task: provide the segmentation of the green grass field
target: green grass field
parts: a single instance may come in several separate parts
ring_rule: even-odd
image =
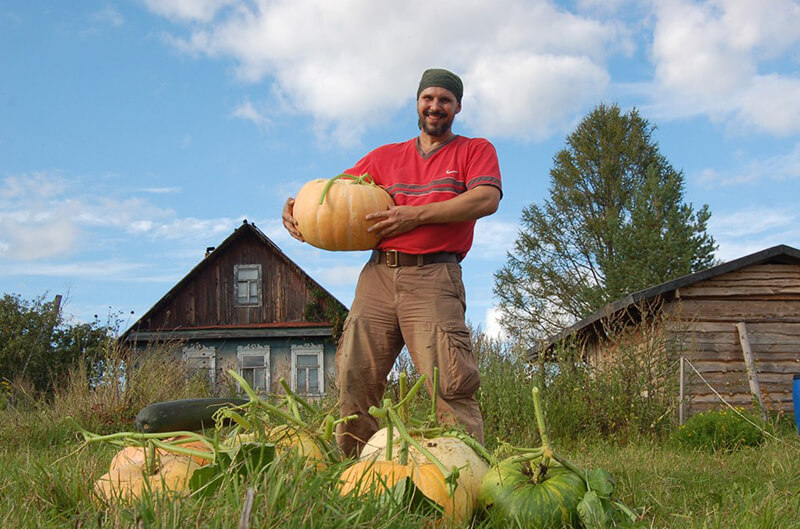
[[[243,482],[231,481],[209,498],[147,496],[131,504],[102,505],[91,495],[93,481],[105,472],[116,447],[101,443],[86,444],[66,415],[78,417],[87,428],[111,432],[130,429],[130,411],[119,404],[125,399],[98,398],[93,392],[71,390],[74,394],[48,401],[0,407],[0,528],[98,527],[239,528],[248,488],[255,492],[248,528],[415,528],[435,525],[431,520],[372,501],[339,496],[335,486],[345,464],[334,465],[322,471],[305,468],[297,461],[282,461]],[[775,436],[768,436],[762,444],[723,451],[687,447],[675,441],[673,419],[638,424],[639,418],[664,416],[664,402],[617,406],[623,394],[613,392],[613,381],[577,377],[567,380],[551,380],[543,393],[551,440],[559,453],[584,468],[605,467],[617,481],[616,496],[641,515],[641,527],[686,529],[715,528],[800,529],[800,435],[786,419],[771,426]],[[507,355],[490,355],[479,345],[484,381],[480,396],[486,420],[487,448],[494,451],[504,440],[519,446],[537,446],[539,441],[530,404],[531,381],[527,369]],[[463,527],[491,528],[489,522],[478,516]],[[426,396],[416,403],[417,412],[427,407]],[[602,413],[604,418],[591,423],[584,418]],[[102,417],[102,421],[91,424],[91,417]],[[574,388],[568,397],[564,388]],[[598,401],[605,394],[609,402]]]

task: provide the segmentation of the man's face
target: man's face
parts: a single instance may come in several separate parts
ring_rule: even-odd
[[[455,116],[461,109],[461,105],[457,100],[454,94],[445,88],[439,87],[428,87],[421,92],[417,101],[417,105],[419,121],[418,122],[420,130],[431,136],[438,137],[446,135],[450,130]]]

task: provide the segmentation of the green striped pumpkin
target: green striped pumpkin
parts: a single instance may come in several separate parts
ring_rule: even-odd
[[[512,457],[491,468],[482,480],[478,498],[479,504],[498,527],[518,527],[540,529],[570,527],[581,527],[576,507],[587,491],[584,480],[577,474],[553,461],[544,475],[544,479],[539,483],[535,483],[533,475],[540,460],[521,461]]]

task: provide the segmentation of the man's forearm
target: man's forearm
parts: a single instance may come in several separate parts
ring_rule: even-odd
[[[477,187],[449,200],[427,204],[419,206],[418,214],[419,224],[446,223],[468,221],[474,220],[492,214],[497,210],[501,195],[500,190],[492,186],[485,185]]]

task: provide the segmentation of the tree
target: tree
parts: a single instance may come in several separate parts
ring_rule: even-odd
[[[47,303],[42,296],[29,301],[23,299],[18,295],[4,294],[0,301],[0,377],[12,381],[22,377],[31,383],[36,390],[48,393],[80,362],[84,362],[89,373],[95,373],[106,351],[113,329],[100,324],[98,320],[88,323],[68,323],[64,321],[60,306],[60,297]]]
[[[522,228],[505,265],[495,273],[494,293],[500,299],[501,323],[506,331],[527,341],[540,339],[590,314],[624,295],[713,265],[714,239],[705,231],[710,214],[707,204],[695,212],[691,204],[684,204],[684,177],[668,163],[653,139],[654,127],[634,109],[623,114],[617,105],[601,105],[588,114],[566,140],[566,147],[556,154],[550,174],[549,198],[540,206],[533,204],[523,209],[521,218]]]

